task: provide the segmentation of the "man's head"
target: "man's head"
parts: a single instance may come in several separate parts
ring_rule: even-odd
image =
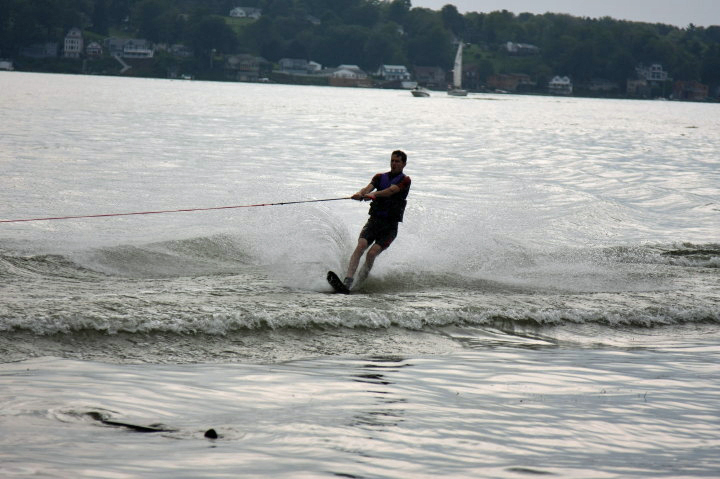
[[[396,174],[401,173],[406,164],[407,160],[407,155],[401,150],[396,150],[392,152],[390,164],[391,168],[391,173]]]

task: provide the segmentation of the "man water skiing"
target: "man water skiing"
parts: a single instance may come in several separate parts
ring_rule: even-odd
[[[360,273],[361,282],[368,275],[377,256],[383,251],[389,247],[398,234],[398,223],[402,221],[411,182],[410,177],[402,173],[407,161],[407,155],[401,150],[392,151],[390,162],[390,172],[376,174],[369,184],[354,194],[351,198],[359,201],[366,200],[372,200],[369,211],[370,217],[361,231],[356,248],[350,259],[346,276],[343,282],[349,291],[354,281],[354,277],[362,255],[370,247],[367,253],[364,266]]]

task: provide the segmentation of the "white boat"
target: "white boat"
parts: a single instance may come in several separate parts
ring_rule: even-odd
[[[429,97],[430,95],[429,91],[422,87],[418,86],[411,90],[411,92],[414,97]]]
[[[453,84],[452,88],[448,90],[448,95],[455,96],[467,96],[467,90],[462,89],[462,59],[463,43],[464,42],[460,41],[458,47],[456,55],[454,64],[453,77]]]

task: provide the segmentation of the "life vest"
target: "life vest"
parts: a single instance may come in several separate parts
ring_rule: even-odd
[[[386,219],[393,221],[402,222],[405,208],[407,203],[406,198],[409,192],[409,187],[389,197],[377,198],[370,204],[369,216]],[[405,174],[401,173],[391,178],[389,172],[381,174],[377,185],[375,185],[377,192],[386,189],[393,185],[397,185],[405,178]]]

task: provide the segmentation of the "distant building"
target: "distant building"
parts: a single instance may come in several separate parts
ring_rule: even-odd
[[[368,87],[372,86],[372,81],[366,72],[356,65],[349,65],[345,64],[333,69],[324,70],[324,74],[329,76],[329,83],[331,86],[354,87]]]
[[[267,66],[268,62],[264,58],[248,54],[229,55],[226,60],[225,67],[226,77],[233,80],[247,82],[256,82],[261,81],[261,71]]]
[[[83,42],[82,31],[78,28],[72,28],[65,37],[64,41],[64,45],[63,56],[67,58],[80,58],[84,48]]]
[[[304,59],[284,58],[279,60],[279,70],[281,73],[301,75],[305,75],[308,74],[308,61]]]
[[[334,69],[330,73],[331,78],[358,79],[367,79],[368,77],[367,73],[360,68],[359,66],[355,65],[351,65],[343,64]]]
[[[679,100],[698,101],[702,101],[707,99],[709,95],[709,86],[696,81],[675,81],[673,89],[673,98]]]
[[[504,46],[507,52],[511,55],[515,55],[519,56],[526,55],[534,55],[540,53],[540,48],[534,45],[530,44],[521,43],[507,42]]]
[[[414,76],[417,83],[426,87],[433,88],[444,89],[446,84],[446,73],[441,67],[428,67],[418,66],[414,68]]]
[[[149,42],[144,39],[128,39],[124,45],[121,56],[125,58],[154,58],[154,50]]]
[[[230,11],[229,16],[235,18],[242,18],[259,19],[262,15],[262,10],[258,8],[250,7],[235,7]]]
[[[572,82],[569,77],[565,76],[561,77],[560,76],[556,76],[549,82],[548,87],[550,94],[563,95],[571,95],[573,92],[573,87]]]
[[[10,60],[4,59],[0,59],[0,71],[13,71],[14,69],[13,62]]]
[[[384,80],[388,81],[405,80],[410,80],[411,76],[409,72],[405,66],[401,65],[383,65],[378,69],[377,75]]]
[[[645,67],[645,66],[641,64],[636,67],[636,71],[638,78],[644,79],[649,82],[663,82],[668,80],[668,74],[663,68],[661,64],[653,64],[649,67]]]
[[[85,52],[86,51],[86,56],[94,58],[98,58],[102,56],[103,50],[102,46],[98,43],[94,41],[87,45]]]
[[[154,58],[154,49],[150,43],[144,39],[132,39],[111,37],[106,40],[106,46],[110,54],[110,55],[119,56],[125,58]]]

